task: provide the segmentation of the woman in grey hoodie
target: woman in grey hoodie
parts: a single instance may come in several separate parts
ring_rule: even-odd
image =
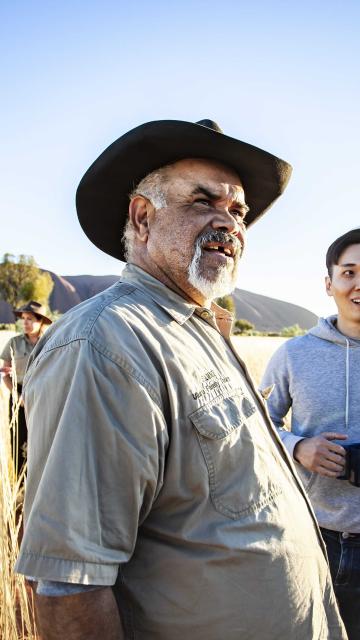
[[[318,324],[305,335],[288,341],[279,348],[270,361],[261,383],[262,391],[274,387],[267,401],[271,417],[287,450],[294,461],[312,502],[327,547],[331,571],[340,609],[350,640],[360,640],[360,488],[339,477],[344,474],[345,450],[342,445],[360,442],[360,229],[355,229],[340,237],[329,247],[326,258],[327,267],[326,288],[328,295],[333,297],[338,309],[338,315],[319,320]],[[291,407],[291,431],[284,429],[284,418]]]

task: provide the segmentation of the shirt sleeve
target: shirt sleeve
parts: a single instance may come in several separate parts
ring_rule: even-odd
[[[295,435],[285,428],[285,418],[292,405],[292,400],[290,390],[290,374],[288,369],[286,343],[285,342],[273,355],[268,364],[260,384],[260,389],[264,390],[272,386],[274,387],[266,402],[271,419],[278,431],[280,437],[292,458],[295,445],[304,437]]]
[[[11,348],[13,348],[13,341],[11,338],[5,345],[2,350],[0,355],[0,359],[5,360],[3,361],[11,362]]]
[[[39,579],[98,585],[112,585],[116,581],[119,565],[128,561],[134,550],[138,528],[147,515],[162,486],[168,435],[160,400],[153,389],[130,367],[121,366],[85,340],[80,340],[51,351],[39,358],[27,380],[25,398],[29,431],[28,474],[25,508],[25,532],[16,570]]]

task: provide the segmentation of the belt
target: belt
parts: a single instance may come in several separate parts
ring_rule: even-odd
[[[336,534],[340,536],[344,539],[355,538],[359,538],[360,540],[360,533],[345,532],[330,530],[323,527],[321,527],[321,530],[331,534]]]

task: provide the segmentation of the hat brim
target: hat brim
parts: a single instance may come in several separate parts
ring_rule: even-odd
[[[33,311],[33,310],[29,309],[25,309],[23,310],[13,310],[13,314],[18,318],[21,318],[22,314],[25,313],[30,313],[36,317],[45,324],[52,324],[52,320],[46,316],[42,314]]]
[[[261,149],[199,124],[173,120],[162,120],[146,123],[135,128],[118,139],[105,150],[91,166],[80,181],[76,196],[76,204],[80,225],[92,243],[106,253],[121,260],[125,260],[123,245],[121,241],[128,215],[129,195],[138,183],[149,173],[165,165],[187,158],[203,158],[216,161],[228,166],[237,172],[244,188],[246,201],[250,209],[246,217],[248,227],[262,216],[283,192],[291,175],[292,168],[287,162]]]

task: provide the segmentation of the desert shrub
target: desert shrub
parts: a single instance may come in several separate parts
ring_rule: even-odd
[[[245,319],[239,319],[235,321],[234,326],[234,333],[237,334],[248,334],[254,330],[255,328],[254,324],[249,321]]]
[[[215,300],[216,304],[225,309],[234,315],[235,315],[235,304],[233,299],[231,295],[227,295],[220,297]]]
[[[301,328],[298,324],[294,324],[294,325],[287,327],[285,327],[281,330],[280,335],[282,337],[294,337],[303,335],[307,332]]]

